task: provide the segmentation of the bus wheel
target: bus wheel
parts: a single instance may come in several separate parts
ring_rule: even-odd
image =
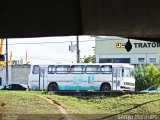
[[[107,84],[102,84],[101,89],[101,91],[111,91],[111,86],[110,85],[106,83]]]
[[[52,92],[53,91],[58,91],[58,85],[55,83],[51,83],[48,88],[48,91]]]

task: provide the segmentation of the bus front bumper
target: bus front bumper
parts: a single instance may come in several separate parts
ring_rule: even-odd
[[[135,91],[135,87],[123,86],[119,87],[121,88],[121,90],[127,91],[125,90],[130,91]]]

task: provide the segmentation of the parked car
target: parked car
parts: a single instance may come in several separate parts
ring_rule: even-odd
[[[155,93],[160,93],[160,86],[156,85],[149,87],[148,89],[140,91],[142,92]]]
[[[28,91],[29,89],[29,87],[27,85],[23,84],[9,84],[5,86],[3,86],[5,87],[0,90],[15,90]]]

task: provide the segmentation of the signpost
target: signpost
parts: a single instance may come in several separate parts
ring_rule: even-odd
[[[8,84],[8,39],[6,37],[6,84]]]

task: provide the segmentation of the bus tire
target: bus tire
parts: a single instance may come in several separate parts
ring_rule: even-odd
[[[109,83],[103,83],[101,86],[101,91],[111,91],[111,87]]]
[[[50,83],[48,87],[48,91],[51,92],[58,91],[58,85],[55,83]]]

